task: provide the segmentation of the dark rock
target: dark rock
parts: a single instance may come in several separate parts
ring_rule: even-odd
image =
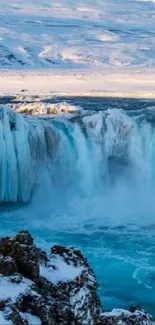
[[[11,275],[17,272],[17,266],[15,262],[12,258],[8,256],[4,256],[0,255],[0,274],[7,276]]]
[[[23,230],[20,232],[15,236],[10,239],[14,242],[19,242],[21,244],[30,246],[33,245],[33,238],[29,232],[25,230]]]
[[[54,246],[51,250],[51,258],[54,262],[57,258],[61,258],[62,261],[68,265],[75,268],[79,268],[81,270],[78,276],[74,280],[66,282],[60,281],[55,287],[55,295],[56,299],[59,318],[59,324],[68,324],[67,322],[68,318],[70,322],[69,324],[83,324],[84,320],[87,319],[87,324],[96,324],[96,317],[100,314],[101,310],[101,304],[96,292],[97,288],[97,283],[95,275],[92,269],[89,265],[86,258],[82,254],[77,248],[71,247],[58,246]],[[88,310],[90,314],[90,317],[88,317]]]
[[[61,256],[67,264],[71,264],[75,267],[83,266],[90,269],[90,267],[87,260],[82,254],[80,250],[74,247],[68,247],[57,245],[56,245],[51,248],[51,256],[53,257],[57,256]],[[94,273],[92,269],[90,270]]]
[[[7,300],[0,300],[0,311],[4,311],[5,308],[7,304],[8,306],[10,303],[10,299],[5,299]]]
[[[30,311],[31,313],[32,314],[38,317],[39,317],[42,322],[42,324],[53,325],[55,325],[55,321],[54,316],[55,312],[54,307],[54,303],[53,299],[49,300],[37,293],[37,287],[35,291],[23,294],[20,296],[16,303],[17,308],[24,313],[25,312]]]
[[[0,252],[3,263],[1,268],[2,270],[1,274],[9,277],[8,281],[18,286],[18,288],[22,287],[26,279],[32,279],[28,283],[27,289],[20,292],[11,303],[7,299],[1,303],[1,308],[6,309],[9,305],[9,316],[14,325],[27,324],[27,320],[21,321],[21,313],[30,313],[38,317],[41,321],[41,325],[81,325],[84,323],[87,325],[95,324],[97,315],[99,316],[101,309],[100,301],[96,293],[97,286],[97,282],[93,271],[90,267],[86,259],[78,249],[72,247],[68,248],[61,246],[54,246],[51,250],[51,255],[48,259],[46,254],[36,247],[33,243],[33,239],[27,231],[22,231],[12,238],[7,237],[0,240]],[[69,274],[62,276],[62,272],[59,268],[59,263],[63,267],[68,267]],[[45,275],[49,273],[52,275],[52,279]],[[40,272],[42,266],[44,273]],[[6,263],[8,267],[2,267]]]
[[[120,310],[115,310],[110,313],[102,313],[101,308],[100,300],[97,294],[97,283],[95,275],[87,260],[78,249],[73,247],[55,246],[51,248],[51,254],[48,258],[46,254],[34,245],[32,236],[26,231],[22,231],[15,236],[3,238],[0,242],[0,281],[4,282],[6,290],[5,296],[0,299],[0,311],[5,319],[11,321],[13,325],[32,325],[33,317],[37,317],[38,324],[45,325],[126,325],[153,325],[153,318],[137,306],[131,306],[130,311]],[[13,291],[7,290],[7,286]]]
[[[10,320],[11,320],[14,325],[29,325],[28,321],[22,317],[22,316],[19,311],[16,307],[16,306],[9,304],[11,305],[7,306],[6,311],[4,309],[5,314],[6,312],[7,318],[5,319]]]
[[[130,306],[129,310],[132,314],[133,313],[137,311],[140,311],[141,309],[141,307],[136,305],[131,305],[133,306]]]
[[[17,266],[18,272],[24,276],[33,280],[33,279],[37,279],[39,276],[39,263],[40,261],[46,263],[47,258],[45,253],[40,250],[33,245],[33,239],[30,234],[26,231],[22,231],[15,236],[11,238],[8,237],[1,239],[0,244],[0,253],[4,256],[11,257],[15,262]]]

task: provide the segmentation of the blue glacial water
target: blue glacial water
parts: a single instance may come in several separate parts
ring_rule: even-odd
[[[87,257],[95,271],[99,284],[99,291],[104,309],[109,310],[115,307],[127,308],[132,304],[138,304],[155,315],[155,126],[154,101],[144,100],[136,100],[92,98],[74,98],[65,100],[81,106],[85,109],[70,120],[56,118],[47,122],[54,125],[60,136],[61,144],[52,162],[52,174],[48,168],[40,168],[35,188],[30,202],[24,205],[3,205],[0,209],[0,236],[9,235],[21,229],[28,229],[35,238],[37,244],[45,249],[56,243],[61,244],[78,246]]]

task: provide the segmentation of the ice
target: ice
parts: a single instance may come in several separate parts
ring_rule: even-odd
[[[48,157],[50,160],[58,143],[58,137],[51,124],[48,125],[40,120],[34,120],[26,119],[20,114],[16,113],[7,106],[0,106],[0,148],[1,146],[0,155],[0,175],[1,179],[0,194],[0,202],[18,202],[16,201],[26,202],[29,200],[36,181],[37,173],[40,161],[47,163]]]
[[[20,200],[25,201],[29,199],[33,184],[34,180],[34,173],[29,144],[28,137],[28,128],[23,117],[14,113],[9,108],[1,106],[0,109],[0,140],[1,152],[0,156],[1,166],[0,170],[1,176],[0,199],[2,201],[15,201]]]

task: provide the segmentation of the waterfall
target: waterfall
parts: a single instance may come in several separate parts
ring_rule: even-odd
[[[153,169],[155,133],[153,126],[145,119],[142,120],[128,115],[121,109],[108,109],[107,111],[93,112],[87,112],[78,116],[74,119],[57,121],[57,129],[59,130],[61,146],[61,152],[58,153],[60,163],[59,168],[60,173],[67,165],[67,171],[63,173],[68,179],[68,174],[72,175],[72,182],[77,188],[81,187],[86,193],[96,191],[109,185],[120,177],[131,183],[140,186],[145,183],[145,185],[153,181],[154,167]],[[65,125],[65,128],[59,125]]]
[[[135,301],[139,301],[140,305],[153,312],[154,300],[154,242],[155,228],[154,224],[155,208],[154,202],[155,184],[155,119],[154,108],[146,109],[144,104],[140,108],[140,102],[131,108],[132,101],[129,109],[121,109],[111,108],[104,110],[83,110],[69,114],[42,115],[36,116],[17,112],[6,106],[0,106],[0,236],[8,235],[16,232],[20,229],[27,229],[32,232],[40,246],[45,250],[49,244],[57,243],[69,246],[74,245],[82,249],[94,267],[99,280],[101,296],[107,309],[111,309],[115,306],[121,307],[130,305]],[[7,203],[17,203],[12,206]],[[99,109],[100,100],[96,109]],[[21,201],[25,204],[17,204]],[[125,101],[121,100],[119,105]]]
[[[53,153],[55,149],[54,147],[58,142],[58,137],[53,127],[37,120],[26,119],[21,115],[16,113],[7,106],[0,106],[0,148],[1,146],[0,155],[0,202],[14,202],[18,201],[27,202],[30,198],[30,196],[35,184],[37,171],[40,161],[47,161],[48,157],[52,158]]]
[[[154,130],[150,123],[133,116],[129,116],[122,109],[109,109],[106,111],[94,112],[90,111],[76,113],[69,118],[54,117],[46,119],[34,117],[27,117],[16,112],[6,106],[0,106],[0,202],[15,202],[19,201],[26,202],[30,199],[32,191],[35,187],[37,177],[39,176],[40,166],[46,168],[49,174],[50,181],[56,186],[80,192],[84,195],[93,194],[121,178],[128,182],[140,185],[144,183],[148,183],[153,181],[154,141],[155,141]]]

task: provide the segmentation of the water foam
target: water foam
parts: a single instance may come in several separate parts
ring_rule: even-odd
[[[139,121],[128,115],[122,110],[114,109],[110,109],[104,112],[80,114],[75,114],[73,118],[68,119],[64,117],[47,119],[27,118],[14,112],[9,107],[1,107],[0,113],[0,124],[1,166],[0,170],[1,176],[0,201],[28,201],[36,183],[36,173],[40,165],[45,167],[49,172],[49,176],[52,182],[59,185],[59,190],[66,187],[66,191],[71,185],[73,192],[78,191],[86,195],[102,191],[115,182],[120,181],[128,186],[135,184],[136,186],[149,185],[154,181],[154,170],[153,166],[154,158],[154,140],[155,142],[154,130],[147,121]]]

